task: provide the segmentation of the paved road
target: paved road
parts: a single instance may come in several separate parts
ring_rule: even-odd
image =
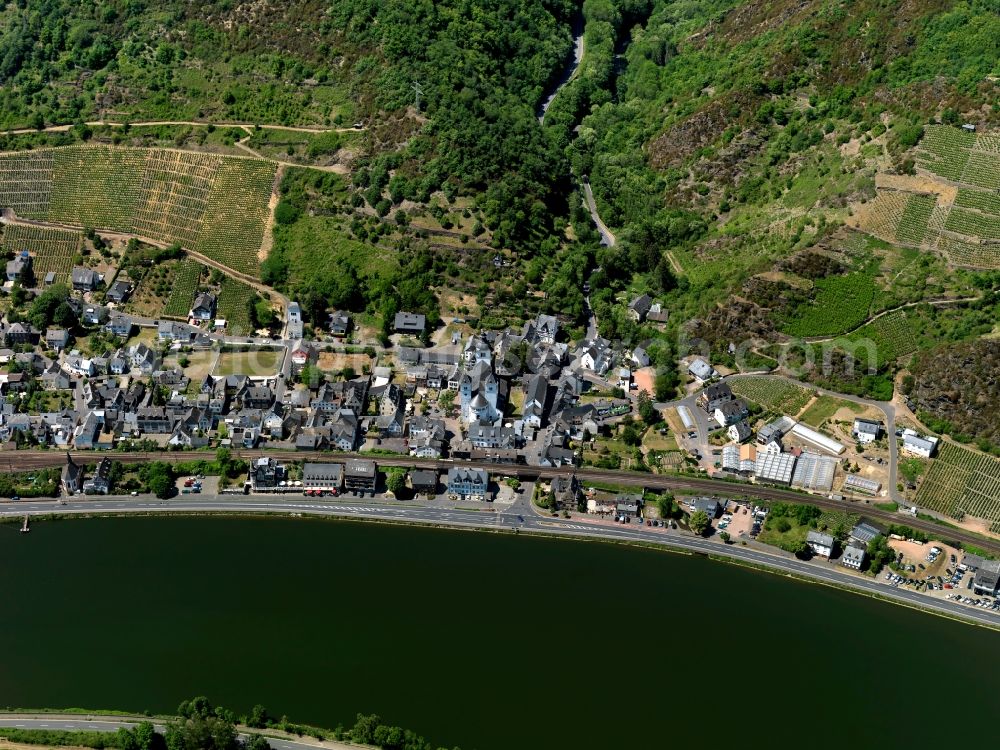
[[[616,245],[616,237],[606,225],[600,217],[593,195],[589,179],[585,178],[583,182],[583,186],[588,209],[601,237],[601,244],[610,247]]]
[[[594,537],[611,541],[638,542],[715,555],[767,566],[790,573],[805,576],[842,587],[878,594],[902,603],[1000,628],[1000,614],[930,597],[916,592],[893,588],[884,583],[848,575],[831,564],[800,561],[777,551],[772,553],[738,545],[727,545],[676,531],[630,524],[611,524],[585,519],[560,519],[536,514],[523,499],[508,507],[500,506],[483,511],[425,507],[401,503],[388,503],[373,500],[306,498],[299,495],[277,496],[189,495],[162,502],[151,497],[112,497],[97,499],[70,499],[63,503],[47,501],[0,502],[0,516],[44,515],[56,512],[63,514],[113,514],[175,512],[275,513],[421,523],[471,528],[482,528],[575,537]]]
[[[42,714],[17,714],[6,716],[0,715],[0,728],[17,728],[33,730],[87,731],[114,732],[122,727],[131,728],[144,719],[137,717],[120,717],[108,716],[95,719],[85,715],[77,717],[56,714],[52,715]],[[321,742],[307,737],[300,741],[274,738],[268,735],[268,744],[277,750],[314,750],[318,747],[329,748],[348,748],[344,744],[331,741]],[[158,722],[153,722],[159,732],[165,731],[165,726]],[[244,733],[239,736],[245,740],[248,734]]]
[[[543,102],[538,117],[539,124],[544,124],[544,117],[559,91],[571,80],[576,76],[582,62],[584,54],[584,22],[582,16],[574,21],[573,34],[573,59],[569,61],[558,82]]]

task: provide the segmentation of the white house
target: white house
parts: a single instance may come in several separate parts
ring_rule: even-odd
[[[303,322],[300,305],[293,301],[289,303],[287,310],[287,335],[289,339],[301,339],[303,335]]]
[[[873,442],[879,438],[883,427],[882,423],[877,421],[864,419],[855,419],[852,430],[852,436],[856,439],[858,443],[865,444]]]
[[[828,558],[832,555],[834,543],[834,539],[832,535],[822,533],[815,531],[809,531],[806,538],[806,542],[816,555]]]
[[[700,384],[719,376],[718,372],[708,364],[705,360],[698,358],[691,362],[688,368],[688,373],[692,375]]]
[[[902,448],[903,452],[913,455],[928,458],[932,456],[937,448],[939,440],[937,437],[929,436],[921,436],[913,430],[908,428],[903,433],[903,444]]]

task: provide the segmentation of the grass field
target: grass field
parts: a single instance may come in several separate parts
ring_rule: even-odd
[[[958,519],[966,515],[991,521],[991,531],[1000,532],[1000,460],[948,442],[941,445],[938,457],[934,461],[918,492],[916,500],[917,505]]]
[[[267,376],[276,374],[281,356],[280,350],[274,349],[265,349],[239,352],[221,352],[213,374],[218,375],[240,374],[250,376]]]
[[[829,419],[842,408],[847,408],[856,413],[864,412],[864,407],[849,401],[830,396],[824,395],[817,398],[801,416],[800,421],[817,428]]]
[[[753,376],[737,378],[729,381],[733,393],[755,403],[771,411],[787,414],[794,416],[804,407],[811,397],[811,392],[804,388],[774,377],[764,376]]]
[[[90,145],[37,150],[27,154],[0,155],[0,204],[11,206],[20,215],[67,224],[131,233],[166,243],[176,243],[202,253],[234,269],[254,275],[258,274],[258,257],[269,212],[269,202],[277,165],[271,161],[165,149]]]
[[[65,283],[69,280],[65,277],[71,272],[74,258],[80,253],[82,235],[77,232],[51,228],[46,228],[11,224],[3,227],[2,250],[10,252],[17,252],[27,249],[31,255],[34,274],[40,284],[48,272],[56,272],[56,282]]]

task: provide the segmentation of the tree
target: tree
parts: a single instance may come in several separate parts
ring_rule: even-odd
[[[710,520],[706,512],[700,510],[693,513],[690,517],[689,522],[689,526],[694,533],[704,537],[711,526]]]
[[[640,391],[637,398],[637,408],[640,418],[649,426],[655,425],[661,421],[661,414],[654,406],[648,394],[644,391]]]
[[[351,730],[351,738],[353,742],[360,744],[374,744],[376,728],[381,724],[381,718],[376,714],[366,715],[359,713],[354,726]]]
[[[243,745],[244,750],[272,750],[266,738],[262,735],[254,733],[255,734],[250,734],[247,740]]]
[[[254,728],[264,728],[269,724],[270,720],[265,707],[261,704],[257,704],[252,708],[250,716],[247,719],[247,725]]]
[[[149,491],[153,493],[157,498],[164,499],[170,497],[174,488],[173,483],[168,475],[164,474],[156,474],[149,479],[147,484]]]
[[[722,531],[719,535],[720,538],[724,543],[729,544],[731,540],[731,535],[726,531]]]
[[[398,498],[401,493],[405,490],[405,470],[398,468],[388,468],[386,474],[386,486],[388,491]]]
[[[666,519],[672,517],[674,513],[674,497],[670,494],[663,494],[656,501],[660,519]]]
[[[625,445],[632,447],[641,445],[642,439],[641,435],[633,424],[626,424],[622,432],[622,439]]]

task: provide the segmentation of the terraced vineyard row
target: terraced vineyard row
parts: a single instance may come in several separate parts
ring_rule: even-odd
[[[967,515],[988,520],[994,531],[1000,530],[1000,460],[970,450],[950,443],[944,443],[918,493],[916,500],[918,505],[957,518]]]
[[[906,204],[896,232],[896,238],[898,242],[909,245],[918,246],[923,242],[936,201],[935,197],[923,195],[910,195]]]
[[[933,125],[926,127],[917,154],[918,163],[924,168],[949,180],[957,181],[961,179],[969,159],[970,151],[977,140],[975,135],[954,127]]]
[[[880,365],[907,355],[916,350],[916,335],[908,319],[904,310],[895,310],[867,324],[852,334],[850,338],[855,342],[867,339],[873,342],[877,348]]]
[[[987,269],[1000,268],[1000,245],[984,245],[977,243],[966,242],[943,236],[938,240],[938,249],[946,254],[952,264],[968,267]]]
[[[28,250],[31,255],[34,274],[38,282],[42,282],[47,273],[55,272],[57,282],[65,283],[73,265],[74,258],[80,253],[82,234],[67,230],[10,224],[3,229],[2,247],[5,251],[14,252]]]
[[[737,395],[760,405],[768,410],[794,416],[803,408],[813,395],[809,390],[777,378],[765,376],[753,376],[734,379],[729,381],[732,391]]]
[[[177,242],[242,272],[257,273],[259,251],[269,213],[269,202],[277,165],[269,161],[158,149],[145,149],[108,146],[76,146],[0,156],[0,206],[10,206],[21,216],[136,234],[167,243]]]
[[[908,202],[908,194],[900,192],[883,190],[878,193],[874,199],[863,206],[858,213],[858,221],[860,228],[874,236],[889,242],[895,242],[897,230]]]
[[[256,291],[251,287],[241,282],[227,277],[222,282],[217,305],[217,316],[227,321],[227,332],[232,335],[248,335],[252,332],[251,307],[257,296]]]
[[[953,208],[950,212],[945,223],[945,229],[956,233],[978,238],[1000,240],[1000,221],[995,217],[971,210],[960,208]]]
[[[11,207],[18,216],[37,219],[45,218],[47,214],[52,184],[53,158],[51,151],[22,154],[8,154],[0,158],[0,207]]]
[[[191,308],[201,275],[205,268],[198,261],[184,260],[178,263],[173,277],[171,290],[163,309],[162,315],[166,317],[179,318],[186,318]]]

